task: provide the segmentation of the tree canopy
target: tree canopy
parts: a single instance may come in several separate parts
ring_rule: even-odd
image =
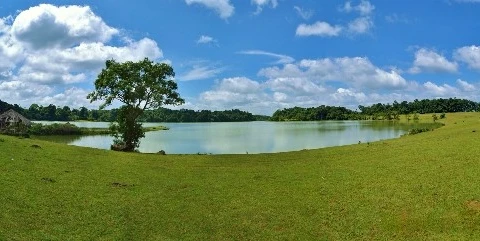
[[[184,101],[177,92],[178,85],[173,79],[175,75],[172,67],[165,63],[155,63],[147,58],[138,62],[127,61],[123,63],[119,63],[114,60],[106,60],[106,68],[102,69],[95,82],[95,90],[86,97],[92,101],[103,100],[100,110],[112,104],[115,99],[125,104],[119,110],[117,114],[117,124],[112,125],[112,130],[118,131],[115,135],[115,144],[122,147],[116,149],[127,151],[132,151],[138,147],[140,138],[144,137],[144,132],[138,120],[145,110],[151,108],[158,108],[164,105],[179,105],[184,103]]]

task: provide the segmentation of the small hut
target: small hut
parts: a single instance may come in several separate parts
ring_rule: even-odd
[[[18,132],[25,130],[25,126],[26,127],[31,125],[31,121],[12,109],[11,109],[1,114],[0,115],[0,131],[5,131],[5,130],[9,131]]]

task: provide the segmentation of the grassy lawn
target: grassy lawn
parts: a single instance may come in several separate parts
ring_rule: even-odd
[[[457,113],[446,115],[445,126],[433,131],[386,141],[287,153],[248,155],[165,155],[124,153],[62,145],[43,141],[0,136],[0,240],[393,240],[480,240],[480,113]]]

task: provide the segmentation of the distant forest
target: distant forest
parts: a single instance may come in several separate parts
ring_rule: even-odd
[[[368,106],[358,106],[359,111],[355,111],[342,107],[323,106],[306,108],[298,107],[288,108],[276,111],[271,118],[272,121],[293,121],[336,120],[390,120],[399,119],[401,115],[432,113],[464,112],[479,111],[480,104],[469,100],[463,99],[449,98],[451,99],[431,99],[415,100],[411,102],[404,101],[400,103],[395,101],[391,104],[385,104],[379,103]]]
[[[66,106],[62,107],[51,104],[47,106],[42,106],[37,104],[33,104],[27,109],[23,108],[17,104],[13,105],[0,100],[0,114],[7,110],[12,109],[23,115],[27,118],[33,120],[62,121],[74,121],[78,120],[99,121],[111,122],[116,121],[118,109],[102,110],[89,109],[82,107],[77,109]],[[270,116],[254,115],[248,112],[235,109],[231,110],[217,111],[204,110],[198,111],[185,109],[175,110],[164,108],[160,108],[155,110],[146,110],[139,121],[148,122],[236,122],[247,121],[268,120]]]
[[[395,101],[391,104],[384,104],[380,103],[369,106],[358,106],[358,110],[351,110],[344,107],[326,106],[311,107],[307,108],[299,107],[288,108],[276,111],[272,116],[254,115],[248,112],[236,109],[221,111],[215,111],[205,110],[197,111],[185,109],[173,110],[165,108],[161,108],[154,110],[146,110],[140,120],[146,122],[231,122],[267,120],[276,121],[304,121],[327,120],[362,120],[366,119],[377,120],[388,120],[399,119],[400,115],[432,113],[465,112],[480,111],[480,104],[476,102],[464,99],[448,98],[450,99],[429,99],[399,102]],[[0,114],[9,109],[13,109],[31,120],[70,121],[82,120],[111,122],[116,120],[118,109],[104,110],[94,110],[81,107],[77,109],[66,106],[62,107],[51,104],[47,106],[43,106],[36,104],[32,104],[27,110],[16,104],[13,105],[0,100]]]

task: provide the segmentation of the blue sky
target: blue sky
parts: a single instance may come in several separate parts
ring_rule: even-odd
[[[61,1],[12,0],[0,2],[0,100],[28,107],[32,103],[63,106],[97,108],[100,103],[90,103],[85,97],[92,90],[95,79],[107,59],[136,61],[148,57],[158,62],[167,62],[174,67],[181,96],[186,99],[186,104],[175,108],[206,109],[219,110],[237,108],[260,114],[271,114],[277,109],[296,106],[306,107],[324,105],[344,106],[354,109],[359,105],[428,98],[464,98],[479,101],[480,71],[480,0],[392,0],[388,1],[246,0],[191,0],[125,1],[113,0],[91,1]]]

